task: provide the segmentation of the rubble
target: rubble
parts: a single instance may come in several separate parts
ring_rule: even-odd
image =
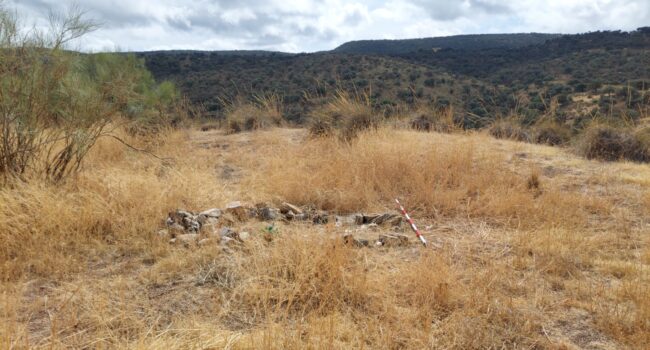
[[[370,242],[368,240],[364,239],[358,239],[353,236],[353,235],[349,234],[345,234],[343,237],[343,241],[345,245],[353,246],[359,248],[364,247],[368,247],[370,246]]]
[[[247,207],[243,205],[238,201],[229,203],[226,207],[225,212],[233,216],[236,220],[241,221],[245,221],[251,217],[253,212],[252,208]]]
[[[356,213],[345,215],[334,215],[326,211],[302,208],[284,201],[277,208],[267,203],[259,203],[254,206],[249,206],[238,201],[227,203],[225,209],[214,208],[196,213],[181,209],[169,213],[166,222],[166,228],[158,231],[157,235],[173,244],[193,245],[204,246],[217,243],[225,247],[234,243],[243,243],[251,238],[250,232],[245,231],[239,232],[231,228],[240,222],[245,222],[253,218],[267,222],[286,221],[284,222],[309,220],[316,225],[323,225],[334,224],[338,227],[345,226],[358,226],[360,230],[366,230],[379,233],[381,226],[398,227],[402,222],[402,216],[393,213],[373,214]],[[352,234],[348,233],[343,236],[343,242],[347,245],[358,247],[371,247],[375,246],[394,247],[400,247],[410,244],[407,236],[398,233],[380,234],[377,240],[355,238]],[[273,241],[274,223],[260,237],[269,242]]]
[[[362,224],[374,224],[378,225],[389,224],[392,226],[399,226],[402,221],[402,216],[396,214],[390,213],[385,213],[383,214],[370,214],[362,216]]]
[[[337,226],[350,225],[361,225],[363,224],[364,216],[361,214],[351,214],[353,215],[343,216],[336,216],[336,224]]]
[[[275,208],[268,207],[264,207],[264,208],[258,210],[259,215],[262,220],[267,221],[275,221],[281,218],[281,211]]]
[[[407,235],[396,233],[391,233],[389,234],[384,234],[380,235],[377,241],[377,245],[388,247],[405,246],[409,245],[409,239]]]
[[[327,224],[329,221],[329,215],[327,212],[323,211],[319,211],[313,216],[312,221],[315,224]]]
[[[280,207],[279,209],[282,214],[286,215],[290,213],[295,216],[296,215],[303,214],[303,210],[296,206],[286,202],[283,202]]]

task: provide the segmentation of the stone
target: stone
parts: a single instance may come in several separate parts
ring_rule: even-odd
[[[239,201],[235,201],[228,204],[225,210],[225,212],[233,216],[236,220],[241,221],[245,221],[249,219],[252,215],[252,211],[248,208],[243,205]]]
[[[388,234],[383,234],[379,236],[377,243],[381,243],[381,246],[390,247],[406,246],[409,244],[409,240],[408,236],[402,234],[394,233]]]
[[[202,212],[197,215],[197,220],[201,225],[212,224],[217,223],[219,218],[221,217],[222,213],[220,209],[213,208]]]
[[[242,207],[242,203],[239,201],[234,201],[232,202],[231,202],[226,205],[226,209],[231,209],[235,208]]]
[[[162,229],[157,232],[157,236],[161,238],[165,238],[170,237],[170,234],[168,229]]]
[[[391,213],[386,213],[382,214],[363,214],[363,224],[373,224],[382,225],[387,223],[393,226],[399,226],[402,221],[402,217],[399,215]]]
[[[280,212],[277,208],[265,207],[257,210],[261,219],[265,221],[274,221],[279,219],[280,217]]]
[[[350,225],[359,225],[363,224],[363,215],[359,214],[351,214],[353,215],[341,216],[336,216],[336,224],[337,226]]]
[[[227,237],[222,237],[220,241],[220,245],[225,246],[229,246],[234,244],[238,242],[233,238]]]
[[[312,218],[314,224],[327,224],[329,221],[329,215],[328,213],[323,211],[319,211],[313,216],[313,220]]]
[[[280,207],[280,211],[281,213],[287,215],[285,214],[292,213],[293,215],[302,214],[303,210],[299,208],[299,207],[289,203],[285,202],[283,202]]]
[[[250,233],[246,231],[243,231],[238,234],[238,236],[239,240],[244,241],[250,239]]]
[[[193,213],[183,210],[179,209],[174,212],[170,212],[166,221],[167,226],[172,226],[176,224],[182,226],[184,230],[191,232],[197,232],[200,230],[201,224],[197,219],[197,217]]]
[[[208,217],[213,217],[218,218],[222,215],[222,211],[220,209],[214,208],[212,209],[206,210],[198,214]]]
[[[347,234],[343,236],[343,244],[359,248],[364,247],[369,247],[371,243],[367,240],[363,239],[356,239],[353,235],[349,234]]]
[[[303,221],[308,219],[309,217],[306,213],[302,212],[304,213],[295,214],[291,211],[284,214],[285,219],[289,221]]]
[[[201,223],[198,221],[196,217],[192,216],[188,216],[183,218],[183,225],[187,231],[195,233],[199,231],[201,227]]]
[[[226,237],[231,238],[233,239],[237,237],[237,232],[231,228],[229,227],[223,227],[219,232],[220,237]]]

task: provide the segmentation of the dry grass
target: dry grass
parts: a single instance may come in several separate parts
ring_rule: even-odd
[[[342,141],[351,141],[361,132],[378,126],[381,120],[373,109],[369,95],[360,92],[354,93],[349,93],[339,89],[334,97],[324,107],[311,111],[309,131],[311,135],[316,137],[337,135]]]
[[[281,125],[283,120],[282,101],[280,97],[276,95],[267,95],[265,96],[257,96],[252,102],[237,100],[227,104],[226,110],[225,129],[227,133],[238,133],[244,131],[248,131],[268,128]]]
[[[78,177],[56,187],[39,181],[0,190],[0,347],[223,348],[459,348],[647,348],[650,343],[650,273],[649,207],[650,201],[650,166],[626,163],[599,163],[580,159],[555,148],[493,139],[484,135],[447,135],[385,129],[363,132],[349,143],[335,138],[309,139],[303,130],[278,129],[224,136],[219,131],[169,133],[156,147],[156,154],[175,159],[163,163],[104,139],[93,151]],[[343,212],[389,210],[396,195],[409,207],[435,249],[414,245],[403,248],[353,249],[337,241],[346,228],[279,223],[276,237],[270,244],[256,234],[264,224],[254,221],[243,225],[254,237],[243,246],[228,253],[217,247],[186,248],[171,246],[155,236],[167,212],[180,206],[192,210],[223,206],[229,201],[289,201]]]

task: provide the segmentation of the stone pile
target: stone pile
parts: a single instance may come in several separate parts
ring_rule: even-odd
[[[316,225],[320,225],[332,223],[338,226],[355,225],[374,230],[378,230],[380,226],[389,226],[396,227],[402,225],[402,216],[393,213],[375,214],[353,214],[345,216],[336,215],[326,211],[302,208],[286,202],[277,207],[262,203],[252,206],[245,205],[240,202],[231,202],[223,209],[215,208],[196,213],[180,209],[169,213],[166,222],[167,228],[159,231],[159,236],[170,239],[170,243],[188,245],[194,244],[203,245],[215,242],[226,244],[241,242],[245,241],[250,235],[246,232],[237,232],[231,228],[237,223],[242,223],[252,219],[270,222],[282,221],[287,223],[293,221],[310,222]],[[372,244],[376,246],[398,246],[408,243],[408,238],[400,234],[393,234],[389,235],[382,235]],[[371,246],[370,242],[365,240],[358,240],[348,234],[344,236],[344,243],[356,246]]]

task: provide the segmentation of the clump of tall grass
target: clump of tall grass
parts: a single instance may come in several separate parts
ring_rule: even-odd
[[[227,133],[236,133],[261,129],[265,129],[283,124],[283,106],[282,99],[279,95],[273,94],[265,95],[255,96],[253,101],[236,100],[226,104],[225,128]]]
[[[338,90],[332,99],[322,107],[312,111],[310,116],[309,131],[312,136],[324,136],[337,135],[341,140],[348,141],[352,140],[362,131],[378,127],[380,122],[380,118],[374,110],[368,94],[358,92],[350,93],[343,90]]]
[[[563,125],[555,121],[548,121],[537,124],[534,128],[533,134],[535,143],[544,144],[555,146],[559,146],[568,144],[573,136],[570,127],[566,125]]]
[[[518,141],[529,142],[531,138],[530,139],[530,134],[521,124],[515,117],[511,117],[509,118],[501,118],[496,120],[488,127],[488,131],[493,137],[501,139],[506,139]]]
[[[417,109],[414,113],[415,116],[411,119],[410,124],[411,128],[420,131],[432,131],[445,133],[449,133],[463,129],[460,124],[454,119],[454,111],[452,107],[440,108],[433,108],[424,106]]]

